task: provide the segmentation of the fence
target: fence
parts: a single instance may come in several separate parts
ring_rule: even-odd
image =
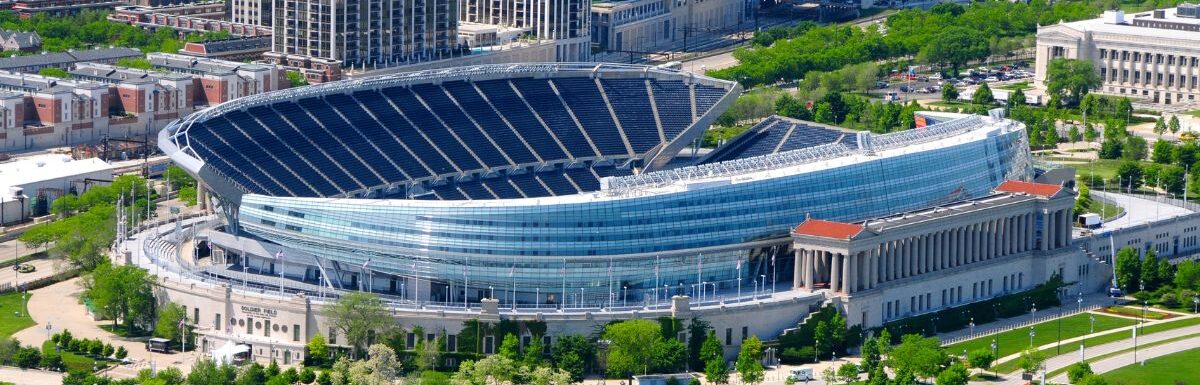
[[[960,342],[1010,331],[1025,328],[1033,325],[1095,310],[1103,306],[1094,304],[1088,306],[1062,312],[1058,312],[1042,317],[1034,317],[1013,323],[992,327],[985,330],[960,336],[948,338],[942,341],[943,346],[951,345]],[[1001,321],[1002,323],[1016,317],[1012,317]]]

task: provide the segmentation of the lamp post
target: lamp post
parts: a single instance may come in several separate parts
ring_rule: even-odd
[[[1035,333],[1033,325],[1032,327],[1031,325],[1029,330],[1030,344],[1031,349],[1033,346]]]
[[[1036,312],[1037,310],[1036,305],[1032,305],[1031,310],[1031,324],[1034,322],[1036,322]]]
[[[969,322],[970,331],[970,335],[974,336],[973,335],[976,333],[974,331],[975,325],[974,321],[973,323],[973,318],[972,316]]]
[[[1200,297],[1193,297],[1193,302],[1194,306],[1193,313],[1197,313],[1197,307],[1200,306]]]
[[[759,282],[761,282],[760,291],[762,292],[766,292],[765,287],[767,282],[765,274],[761,275],[760,274],[760,278]]]
[[[622,287],[623,291],[622,296],[623,302],[623,307],[627,307],[627,286],[622,285],[624,286]]]
[[[739,277],[737,279],[738,285],[738,289],[737,294],[739,301],[741,298],[741,283],[742,279],[743,278]]]
[[[1094,333],[1094,328],[1095,318],[1094,314],[1089,316],[1090,326],[1090,330],[1089,334]]]
[[[1079,297],[1077,299],[1077,312],[1081,312],[1082,310],[1082,293],[1079,293]]]
[[[998,344],[997,343],[997,339],[993,338],[990,345],[992,352],[993,357],[995,357],[997,353]]]

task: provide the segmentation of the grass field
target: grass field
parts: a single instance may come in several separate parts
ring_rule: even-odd
[[[1145,335],[1200,324],[1200,318],[1190,318],[1174,321],[1165,321],[1147,325],[1142,328],[1140,335]],[[1087,346],[1096,346],[1117,341],[1131,338],[1131,333],[1125,332],[1114,332],[1107,334],[1088,338],[1083,342]],[[1001,372],[1008,373],[1016,370],[1016,360],[1011,360],[995,366],[994,370]],[[1050,348],[1041,350],[1048,356],[1055,354],[1055,348]]]
[[[989,336],[983,337],[954,344],[947,347],[948,352],[961,353],[965,348],[968,352],[979,349],[990,349],[990,344],[994,338],[997,343],[997,356],[1002,357],[1019,352],[1030,347],[1029,328],[1020,328]],[[1090,329],[1089,314],[1085,313],[1063,318],[1061,322],[1061,339],[1067,339],[1077,337],[1088,334]],[[1034,325],[1035,335],[1033,339],[1035,345],[1042,345],[1055,342],[1059,339],[1059,321],[1049,321]],[[1117,317],[1097,315],[1095,325],[1096,332],[1132,325],[1137,321]]]
[[[1030,88],[1030,84],[1027,80],[1018,82],[1002,85],[996,87],[997,89],[1012,90],[1014,91],[1019,89],[1022,90],[1026,90]]]
[[[18,331],[25,329],[35,324],[26,312],[22,301],[21,294],[13,292],[0,295],[0,338],[8,338]]]
[[[1169,384],[1200,384],[1200,376],[1195,368],[1195,363],[1200,361],[1200,349],[1192,349],[1152,359],[1146,361],[1145,366],[1137,365],[1127,366],[1101,375],[1112,385],[1146,385]]]
[[[88,372],[92,372],[95,362],[95,360],[89,357],[64,350],[60,351],[65,369],[69,372],[81,371]],[[42,346],[42,352],[45,353],[54,351],[54,345],[52,341],[46,340]]]

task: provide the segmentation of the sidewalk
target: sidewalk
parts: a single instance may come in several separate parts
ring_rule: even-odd
[[[1132,336],[1131,331],[1137,325],[1113,329],[1063,341],[1064,354],[1048,358],[1045,362],[1046,372],[1052,372],[1066,367],[1080,361],[1079,342],[1087,338],[1114,333],[1122,333],[1126,336]],[[1152,343],[1189,335],[1200,335],[1200,324],[1186,327],[1138,336],[1138,345]],[[1130,337],[1122,340],[1095,346],[1085,346],[1083,350],[1083,358],[1105,355],[1132,348],[1134,343]],[[1002,375],[1005,379],[1001,384],[1024,384],[1019,372]],[[1041,349],[1055,348],[1056,342],[1037,347]],[[1004,357],[1004,361],[1017,358],[1019,354]],[[1182,317],[1160,322],[1169,322],[1193,317]],[[1169,346],[1174,343],[1170,343],[1162,346]],[[1003,360],[997,360],[998,364]]]
[[[1137,364],[1143,361],[1149,360],[1166,355],[1192,349],[1200,348],[1200,336],[1190,338],[1181,340],[1138,350],[1135,363],[1133,352],[1126,352],[1091,363],[1093,372],[1099,374],[1115,370],[1122,367]],[[1047,382],[1066,383],[1067,379],[1065,374],[1060,374]]]

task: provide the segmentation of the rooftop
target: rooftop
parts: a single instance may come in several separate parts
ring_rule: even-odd
[[[1200,19],[1179,16],[1176,8],[1169,8],[1160,10],[1127,15],[1120,11],[1106,11],[1102,17],[1060,24],[1062,26],[1079,31],[1140,36],[1150,38],[1176,40],[1200,41]],[[1177,25],[1187,28],[1177,28],[1155,27],[1143,25],[1148,22],[1160,22]]]
[[[858,234],[864,229],[864,225],[813,219],[807,219],[793,230],[794,234],[829,238],[847,240]]]
[[[16,187],[38,182],[70,177],[101,171],[112,171],[111,165],[97,158],[74,160],[71,156],[62,154],[45,154],[12,161],[0,164],[0,187],[6,191],[11,187]],[[25,192],[29,194],[33,192]]]
[[[999,192],[1018,193],[1048,197],[1055,195],[1061,191],[1063,187],[1059,185],[1011,180],[1004,182],[995,189]]]
[[[0,58],[0,69],[15,69],[32,66],[59,67],[76,62],[89,61],[103,61],[129,57],[139,57],[143,55],[141,51],[133,48],[115,47],[52,53],[45,53],[36,55],[16,56],[5,58]]]

